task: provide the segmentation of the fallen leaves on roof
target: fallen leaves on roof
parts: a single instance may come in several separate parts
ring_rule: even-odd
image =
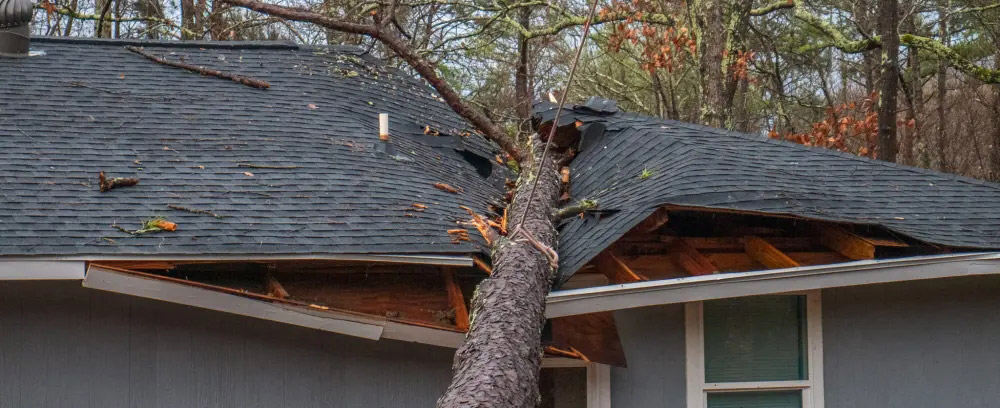
[[[460,192],[460,190],[448,184],[442,183],[434,183],[433,186],[438,189],[444,191],[456,194]]]

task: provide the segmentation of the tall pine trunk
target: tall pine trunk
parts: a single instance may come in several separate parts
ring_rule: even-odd
[[[947,158],[948,139],[946,134],[947,130],[947,117],[946,113],[947,93],[947,61],[943,58],[939,58],[938,70],[936,79],[937,93],[937,124],[936,151],[938,159],[938,164],[941,171],[948,172],[950,168]],[[948,15],[950,8],[950,0],[938,0],[938,12],[940,20],[938,26],[938,33],[941,42],[950,47],[950,36]]]
[[[538,380],[542,357],[541,348],[541,334],[545,321],[544,315],[545,299],[550,289],[555,270],[545,256],[521,235],[515,235],[516,224],[508,227],[513,240],[501,236],[492,249],[493,273],[478,286],[471,303],[470,328],[465,342],[455,353],[452,383],[436,405],[441,408],[534,408],[539,399]],[[540,166],[542,144],[535,136],[532,146],[530,163],[522,163],[522,170],[508,214],[511,223],[520,221],[522,214],[527,214],[522,228],[544,245],[554,249],[556,235],[552,216],[561,188],[557,162],[552,156]],[[533,200],[527,200],[533,178],[523,175],[538,174],[538,186]],[[524,316],[538,316],[528,320]]]
[[[725,108],[725,93],[726,89],[723,62],[723,53],[725,49],[726,29],[724,22],[725,0],[701,0],[695,10],[700,36],[699,43],[699,70],[702,90],[700,113],[702,123],[713,127],[722,128],[726,125]]]
[[[898,0],[879,0],[878,17],[879,34],[882,39],[881,54],[881,67],[880,74],[881,88],[879,100],[878,123],[878,136],[877,153],[879,159],[892,162],[897,161],[896,112],[899,74],[898,63],[899,38],[897,28],[899,20],[898,7]]]

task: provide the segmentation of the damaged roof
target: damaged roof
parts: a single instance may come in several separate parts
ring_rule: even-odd
[[[495,147],[476,134],[466,134],[466,125],[428,86],[397,70],[384,68],[354,47],[306,47],[280,43],[145,42],[34,37],[31,58],[0,59],[0,255],[106,255],[395,254],[454,254],[480,252],[482,243],[478,236],[455,243],[447,231],[469,217],[461,205],[485,214],[490,203],[501,203],[506,170],[494,162]],[[263,89],[160,64],[123,48],[131,44],[170,61],[191,64],[268,82],[271,87]],[[176,231],[133,236],[112,226],[135,230],[156,216],[177,223]],[[98,192],[98,173],[104,171],[110,177],[138,177],[139,185]],[[378,140],[378,113],[390,113],[391,148]],[[433,187],[437,182],[454,187],[458,194]],[[443,136],[423,134],[428,125]]]
[[[846,153],[680,122],[625,113],[605,101],[594,99],[566,110],[562,125],[584,122],[580,153],[571,163],[571,198],[597,200],[600,209],[581,218],[570,218],[560,226],[560,278],[565,280],[659,207],[666,204],[753,212],[845,223],[876,225],[926,243],[955,247],[986,249],[1000,248],[1000,185],[943,173],[864,158]],[[536,120],[552,121],[555,106],[544,102],[535,106]]]

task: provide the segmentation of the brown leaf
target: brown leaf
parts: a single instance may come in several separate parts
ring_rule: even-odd
[[[433,186],[438,189],[444,191],[452,193],[456,193],[456,194],[460,192],[460,190],[447,184],[443,183],[437,183],[433,184]]]

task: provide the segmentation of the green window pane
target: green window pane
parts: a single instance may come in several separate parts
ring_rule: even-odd
[[[704,301],[705,381],[709,383],[728,382],[806,380],[804,296],[758,296],[752,297]]]
[[[744,392],[722,393],[710,393],[708,396],[708,408],[800,408],[802,405],[800,391],[774,391],[772,392]]]

